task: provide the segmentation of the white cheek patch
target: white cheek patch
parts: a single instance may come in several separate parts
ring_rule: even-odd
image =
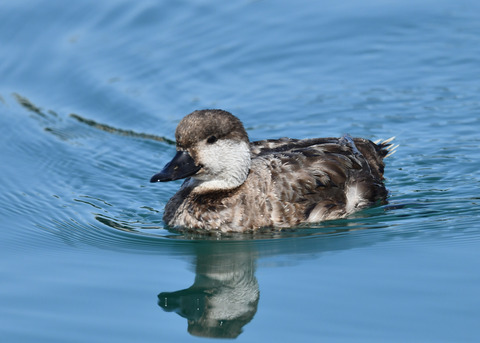
[[[251,158],[249,144],[245,142],[241,142],[229,140],[220,140],[213,144],[208,144],[203,142],[197,145],[197,164],[202,164],[204,172],[193,177],[197,180],[203,181],[199,188],[203,190],[212,189],[231,189],[239,186],[244,182],[250,169]]]

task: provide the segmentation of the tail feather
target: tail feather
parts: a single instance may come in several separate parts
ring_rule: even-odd
[[[384,157],[388,157],[394,154],[399,146],[399,144],[393,144],[392,142],[396,137],[394,136],[385,140],[380,139],[373,142],[377,145],[382,149],[386,150],[387,152]]]

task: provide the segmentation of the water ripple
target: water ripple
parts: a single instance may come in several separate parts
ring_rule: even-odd
[[[168,155],[168,146],[174,143],[162,137],[117,128],[75,115],[63,116],[52,110],[45,111],[24,96],[14,94],[16,101],[30,113],[44,130],[68,144],[58,146],[58,141],[46,140],[41,144],[31,146],[17,145],[13,153],[28,155],[36,162],[36,170],[48,171],[41,179],[58,179],[58,184],[47,191],[41,188],[20,192],[5,192],[0,195],[0,201],[5,204],[4,210],[12,215],[35,215],[35,225],[59,238],[68,245],[86,244],[104,249],[157,253],[195,242],[227,241],[242,244],[259,244],[266,254],[293,252],[303,254],[310,250],[317,253],[331,249],[348,249],[387,241],[391,244],[426,244],[435,238],[441,244],[461,244],[478,240],[478,233],[468,231],[476,223],[471,219],[472,214],[479,213],[478,197],[458,198],[459,192],[448,186],[460,178],[471,182],[471,177],[478,181],[470,164],[471,152],[476,151],[476,144],[463,145],[461,149],[436,148],[434,154],[406,157],[404,152],[415,148],[404,144],[397,155],[387,161],[388,165],[403,165],[398,170],[387,168],[388,187],[393,190],[390,204],[360,212],[346,219],[322,223],[305,228],[286,230],[261,230],[254,234],[210,235],[169,231],[164,228],[161,218],[163,206],[178,188],[178,184],[165,185],[160,191],[148,187],[148,170],[138,170],[146,167],[146,156],[155,154],[160,145],[148,143],[154,140],[168,145],[163,147]],[[37,233],[31,237],[22,236],[19,245],[35,245],[38,240],[44,242],[47,238]],[[451,171],[448,167],[452,161],[464,161],[460,168]],[[56,148],[60,155],[55,157],[47,153],[52,149],[44,144]],[[62,208],[62,215],[53,219],[46,213],[55,213]],[[300,241],[304,250],[294,248]],[[438,172],[443,165],[447,173]],[[112,142],[123,148],[117,150]],[[105,177],[115,181],[106,183]],[[108,138],[110,146],[103,145]],[[271,245],[276,248],[269,249],[264,245]],[[465,188],[465,195],[469,195],[469,189]],[[438,171],[431,173],[435,165]],[[343,242],[334,239],[340,236]],[[335,241],[335,248],[330,243]]]

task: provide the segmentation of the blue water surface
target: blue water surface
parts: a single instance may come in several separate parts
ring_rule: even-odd
[[[2,342],[186,342],[219,338],[250,342],[477,342],[480,335],[480,172],[480,3],[476,1],[408,1],[387,0],[347,1],[121,1],[53,1],[5,0],[0,3],[0,219],[0,335]],[[202,108],[223,108],[242,119],[252,140],[283,137],[359,136],[374,140],[396,136],[398,151],[386,160],[386,185],[390,191],[389,204],[364,210],[345,219],[321,223],[308,228],[262,232],[255,235],[205,236],[167,231],[162,220],[163,207],[182,183],[150,184],[149,179],[174,155],[174,129],[183,115]]]

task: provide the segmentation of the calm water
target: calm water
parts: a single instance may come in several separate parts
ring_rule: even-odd
[[[75,1],[1,1],[0,6],[0,158],[1,174],[0,211],[0,334],[3,342],[199,342],[198,336],[233,338],[247,342],[477,342],[480,336],[480,151],[480,2],[471,1],[290,1]],[[390,192],[389,205],[365,210],[346,219],[322,223],[308,229],[219,238],[187,236],[165,230],[161,219],[164,205],[182,182],[150,184],[148,179],[174,155],[174,128],[184,115],[196,109],[216,107],[228,110],[242,118],[251,138],[340,136],[345,133],[375,139],[397,136],[398,152],[387,160],[386,177]]]

